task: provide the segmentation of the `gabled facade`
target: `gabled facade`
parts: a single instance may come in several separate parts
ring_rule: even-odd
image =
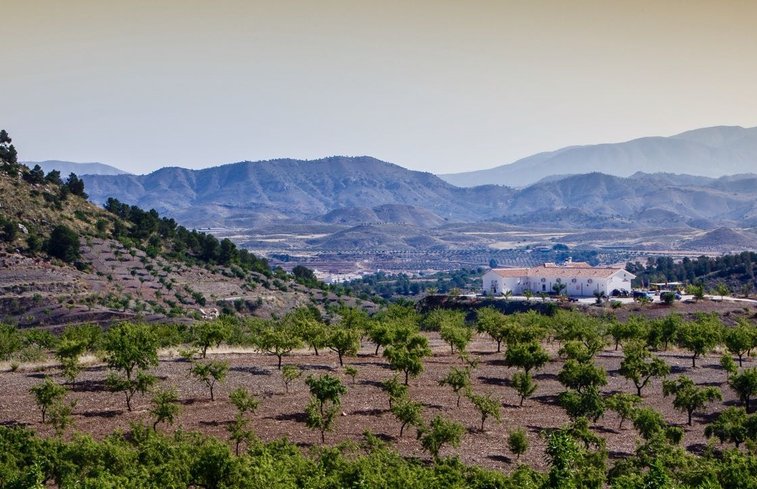
[[[599,291],[609,296],[615,291],[631,291],[631,282],[636,276],[620,267],[593,267],[583,262],[560,265],[548,263],[541,266],[529,268],[492,269],[483,275],[483,294],[488,295],[503,295],[509,292],[515,295],[521,295],[527,290],[531,290],[534,294],[555,292],[556,284],[561,284],[562,293],[572,297],[592,297]]]

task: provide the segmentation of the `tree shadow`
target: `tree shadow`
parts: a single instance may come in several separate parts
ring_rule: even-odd
[[[487,457],[488,459],[493,461],[498,462],[505,464],[511,464],[513,461],[513,459],[509,457],[502,455],[488,455]]]
[[[95,417],[112,418],[117,416],[123,413],[123,410],[105,409],[107,410],[86,411],[80,414],[84,417],[87,418]]]
[[[491,385],[503,386],[507,386],[507,387],[511,386],[511,380],[504,378],[492,377],[480,376],[476,378],[484,384]]]
[[[389,412],[385,409],[376,408],[371,409],[365,409],[352,411],[352,415],[367,416],[377,416]]]
[[[557,381],[558,377],[557,374],[549,373],[538,373],[533,375],[534,380],[552,380]]]
[[[548,404],[552,405],[557,403],[558,396],[557,395],[553,395],[549,394],[551,395],[545,395],[535,396],[531,397],[531,399],[541,403],[544,404]]]
[[[5,421],[0,421],[0,426],[12,428],[22,428],[27,427],[32,425],[29,423],[24,422],[20,422],[16,420],[9,420]]]
[[[227,420],[222,421],[216,420],[203,420],[198,422],[198,424],[204,426],[214,427],[221,426],[226,426],[230,425],[234,422],[233,421]]]
[[[273,373],[269,370],[265,369],[255,366],[235,366],[229,370],[236,372],[241,372],[246,373],[257,376],[269,376]]]
[[[358,381],[358,384],[363,385],[367,385],[372,386],[377,388],[381,388],[383,387],[382,382],[378,381],[370,380],[362,380]]]
[[[265,419],[273,419],[279,421],[293,421],[303,423],[305,423],[307,418],[306,414],[303,412],[297,412],[295,413],[283,413],[272,417],[268,417]]]
[[[446,407],[445,406],[437,404],[429,403],[422,403],[423,406],[430,409],[442,410]]]
[[[107,384],[104,380],[79,380],[72,386],[71,390],[74,392],[105,392],[109,390]]]

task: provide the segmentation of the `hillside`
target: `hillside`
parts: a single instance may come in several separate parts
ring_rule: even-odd
[[[78,175],[120,175],[129,173],[109,165],[95,162],[89,163],[82,163],[54,160],[45,160],[47,161],[28,162],[24,162],[25,165],[31,168],[38,164],[47,174],[53,170],[57,170],[64,176],[74,173]]]
[[[485,184],[495,184],[516,187],[523,187],[555,174],[580,174],[598,172],[625,177],[641,172],[649,173],[666,172],[710,177],[753,172],[757,164],[757,128],[744,128],[736,126],[719,126],[694,130],[668,137],[646,137],[620,143],[616,143],[566,147],[555,151],[541,153],[507,164],[484,170],[441,175],[442,179],[454,185],[469,187]]]
[[[313,218],[338,209],[351,208],[372,208],[388,204],[421,207],[443,218],[458,220],[477,220],[495,215],[502,210],[510,190],[506,188],[471,190],[456,188],[431,174],[413,171],[368,157],[333,157],[313,161],[281,160],[236,163],[200,170],[164,168],[147,175],[87,176],[85,181],[92,200],[102,205],[109,196],[145,208],[153,208],[191,226],[253,225],[283,218]],[[482,195],[487,195],[490,200],[483,202]]]
[[[62,324],[95,321],[102,323],[122,319],[144,319],[150,321],[172,318],[178,320],[201,318],[212,310],[267,316],[308,304],[323,305],[339,300],[333,294],[319,290],[312,290],[295,282],[291,276],[282,271],[271,271],[265,261],[235,247],[230,241],[187,230],[169,219],[131,207],[112,202],[107,211],[70,192],[68,184],[45,181],[30,184],[28,167],[4,164],[0,176],[0,321],[26,326],[55,327]]]

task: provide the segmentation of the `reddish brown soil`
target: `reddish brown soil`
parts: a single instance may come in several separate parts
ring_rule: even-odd
[[[535,375],[539,386],[534,396],[518,408],[518,397],[507,381],[514,371],[502,365],[503,355],[495,353],[496,345],[485,336],[476,337],[469,350],[480,362],[473,375],[475,392],[490,392],[502,400],[502,422],[487,420],[485,432],[479,432],[480,416],[465,398],[458,409],[451,389],[437,385],[452,366],[460,366],[460,361],[433,332],[429,336],[434,355],[426,361],[426,372],[411,381],[410,397],[423,402],[425,419],[441,414],[464,424],[469,430],[458,449],[445,448],[443,454],[457,453],[466,462],[509,471],[516,463],[506,447],[507,432],[521,426],[527,430],[531,448],[520,460],[535,467],[544,467],[544,443],[538,433],[544,428],[559,426],[569,421],[563,410],[555,404],[555,396],[564,389],[555,378],[563,363],[556,356],[557,344],[547,345],[554,359]],[[189,364],[177,358],[163,357],[156,371],[161,386],[178,388],[182,404],[181,412],[174,426],[160,426],[159,430],[197,430],[222,438],[228,438],[226,426],[234,417],[235,410],[228,400],[228,392],[242,385],[259,396],[262,402],[253,422],[255,432],[265,440],[286,437],[304,447],[320,443],[319,433],[309,430],[302,419],[309,392],[302,379],[297,380],[290,393],[285,394],[280,372],[276,368],[276,358],[255,353],[216,353],[211,356],[229,361],[231,367],[227,380],[216,388],[216,401],[211,403],[206,387],[188,376]],[[348,386],[335,431],[326,435],[327,443],[360,439],[363,432],[369,430],[390,442],[404,455],[425,457],[411,428],[399,439],[399,424],[388,410],[387,398],[377,384],[392,375],[384,359],[373,355],[374,346],[367,342],[357,357],[347,359],[347,363],[359,369],[355,385],[339,368],[336,354],[323,351],[320,356],[305,352],[287,357],[285,363],[300,365],[306,374],[332,373],[340,376]],[[101,437],[117,429],[128,430],[130,421],[150,422],[149,398],[137,396],[134,412],[127,412],[123,395],[107,392],[102,384],[107,373],[105,365],[93,365],[84,372],[69,399],[76,400],[75,429]],[[691,450],[699,450],[706,441],[703,435],[705,420],[729,405],[735,404],[736,396],[725,383],[725,372],[719,367],[716,353],[698,360],[698,367],[693,370],[687,352],[672,351],[659,353],[671,366],[674,376],[682,373],[691,376],[696,383],[721,387],[724,401],[711,404],[704,414],[695,415],[693,427],[685,426],[686,414],[673,410],[671,399],[662,397],[660,381],[655,381],[644,391],[644,402],[663,413],[667,420],[685,428],[684,444]],[[62,382],[57,368],[51,367],[44,371],[25,370],[0,372],[4,394],[0,399],[0,423],[27,425],[48,437],[52,429],[40,423],[40,415],[28,390],[48,373]],[[605,440],[611,457],[621,457],[632,452],[639,438],[629,421],[619,430],[617,416],[610,412],[593,427]],[[607,395],[618,391],[635,392],[633,385],[617,373],[623,352],[607,348],[595,361],[607,369],[609,384],[602,390]]]

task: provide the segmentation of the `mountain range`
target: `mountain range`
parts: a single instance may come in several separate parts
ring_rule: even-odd
[[[45,161],[34,161],[24,162],[27,166],[31,168],[38,164],[47,174],[53,170],[58,170],[64,178],[71,173],[79,175],[119,175],[129,173],[112,166],[98,162],[86,163],[80,163],[56,160],[47,160]]]
[[[456,187],[431,174],[413,171],[368,157],[334,157],[311,161],[283,160],[237,163],[201,170],[165,168],[147,175],[88,175],[84,177],[90,198],[101,205],[109,197],[175,217],[184,224],[197,227],[254,227],[284,221],[303,221],[350,225],[389,223],[434,227],[446,222],[473,222],[491,220],[518,225],[557,227],[636,228],[692,227],[708,230],[723,226],[757,226],[757,175],[748,174],[716,178],[662,174],[637,173],[628,178],[596,173],[567,176],[545,180],[521,189],[490,185],[467,188]]]
[[[457,186],[470,187],[487,184],[495,184],[513,187],[523,187],[556,174],[582,174],[596,172],[626,177],[638,172],[653,173],[662,172],[713,177],[757,171],[757,127],[747,128],[736,126],[718,126],[693,130],[668,137],[646,137],[625,142],[568,147],[549,152],[539,153],[508,164],[484,170],[440,175],[442,179]]]

